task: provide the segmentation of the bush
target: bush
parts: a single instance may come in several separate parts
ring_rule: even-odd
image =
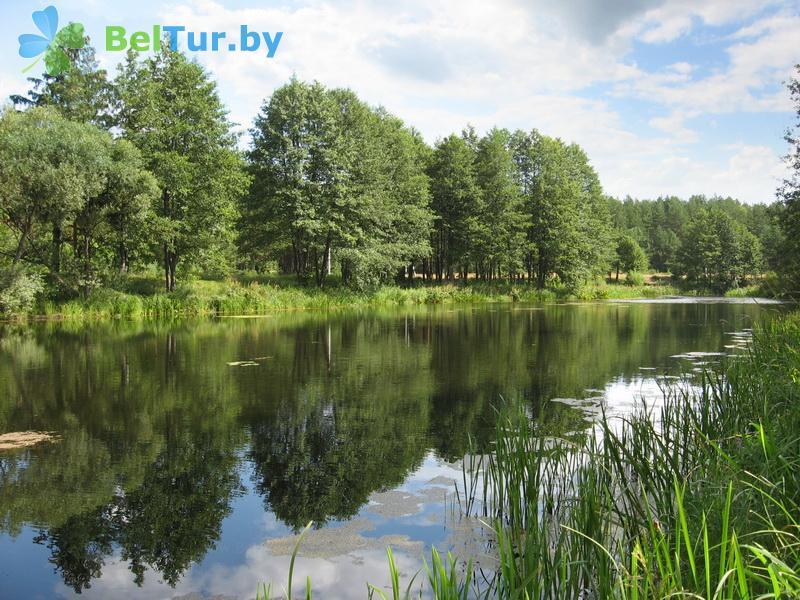
[[[625,284],[631,286],[640,286],[644,285],[645,281],[644,275],[641,272],[632,271],[626,274]]]
[[[33,308],[37,296],[43,289],[43,281],[41,275],[34,273],[28,273],[21,270],[11,270],[0,276],[0,312],[8,314],[22,314],[30,312]]]

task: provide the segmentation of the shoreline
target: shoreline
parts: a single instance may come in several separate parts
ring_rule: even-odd
[[[32,313],[0,316],[0,322],[88,320],[181,318],[188,317],[252,317],[287,311],[329,311],[445,305],[514,304],[548,304],[576,302],[729,302],[748,301],[767,304],[781,304],[783,300],[768,297],[759,289],[736,290],[723,296],[708,295],[708,290],[684,290],[668,284],[647,284],[636,286],[613,283],[587,285],[574,292],[561,288],[536,289],[526,283],[490,282],[450,283],[446,282],[421,285],[412,287],[386,286],[361,292],[338,286],[323,289],[270,283],[198,280],[187,284],[169,294],[160,292],[145,294],[100,288],[86,298],[40,302]]]

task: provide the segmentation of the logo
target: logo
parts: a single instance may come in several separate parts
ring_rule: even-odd
[[[55,76],[69,69],[71,63],[68,51],[82,48],[85,44],[84,28],[82,24],[71,22],[58,31],[58,12],[54,6],[49,6],[41,11],[32,12],[32,20],[42,35],[34,34],[24,34],[19,36],[19,55],[24,58],[30,58],[37,57],[35,61],[26,67],[22,72],[26,73],[36,65],[44,57],[47,74]]]
[[[121,26],[106,26],[105,50],[110,51],[123,51],[129,48],[137,52],[145,52],[151,50],[160,51],[162,38],[167,41],[172,50],[178,50],[180,43],[185,39],[188,50],[192,52],[207,52],[230,51],[255,52],[261,49],[269,59],[274,57],[283,36],[283,31],[272,32],[252,30],[246,25],[240,25],[238,35],[230,35],[223,31],[188,31],[184,25],[153,25],[152,31],[138,31],[131,33],[129,37],[125,28]]]

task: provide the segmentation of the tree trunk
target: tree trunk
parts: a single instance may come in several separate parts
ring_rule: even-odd
[[[51,267],[52,271],[56,273],[60,272],[62,237],[62,231],[60,225],[54,223],[52,235],[53,237],[52,247],[52,254]]]
[[[21,259],[24,251],[24,247],[28,236],[28,230],[23,231],[18,242],[17,247],[14,258],[12,264],[16,265]]]
[[[171,292],[175,290],[176,284],[176,270],[178,259],[178,255],[174,252],[169,250],[168,245],[164,243],[164,261],[165,283],[165,288],[167,292]]]
[[[546,268],[544,261],[541,257],[538,262],[537,273],[537,289],[544,289],[545,273]]]
[[[124,243],[120,243],[118,248],[119,262],[119,271],[122,275],[128,272],[128,253]]]
[[[326,248],[326,261],[325,272],[327,276],[331,275],[332,271],[332,251],[329,242]]]
[[[163,247],[164,258],[163,259],[165,278],[165,291],[170,293],[170,276],[169,257],[169,253],[167,244],[165,243]]]

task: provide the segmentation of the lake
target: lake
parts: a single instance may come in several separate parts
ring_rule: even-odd
[[[681,373],[698,373],[726,355],[740,353],[755,320],[777,314],[779,304],[709,300],[532,305],[511,304],[332,313],[288,312],[261,317],[83,324],[64,322],[0,325],[0,432],[48,431],[57,438],[25,449],[0,451],[0,599],[84,596],[88,598],[254,598],[257,584],[271,581],[278,592],[284,587],[296,534],[312,520],[295,568],[298,587],[311,575],[316,598],[366,598],[366,581],[381,586],[387,583],[386,546],[391,544],[402,572],[411,577],[432,544],[492,568],[476,523],[459,519],[453,481],[460,481],[464,454],[487,452],[493,433],[495,408],[502,402],[524,402],[543,430],[559,435],[586,429],[603,408],[613,415],[632,410],[640,399],[658,401],[660,384]]]

